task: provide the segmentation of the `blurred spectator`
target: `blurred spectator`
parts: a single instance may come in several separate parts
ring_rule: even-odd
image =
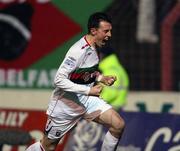
[[[117,110],[119,110],[126,102],[129,85],[129,78],[127,73],[125,69],[120,62],[112,47],[108,45],[104,46],[106,47],[100,48],[99,49],[100,57],[101,61],[99,64],[99,69],[103,74],[104,75],[112,75],[116,76],[117,80],[113,85],[114,86],[105,86],[101,94],[101,97],[114,107]]]

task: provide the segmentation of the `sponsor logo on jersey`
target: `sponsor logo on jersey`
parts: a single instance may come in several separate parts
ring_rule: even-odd
[[[71,68],[75,67],[75,59],[73,57],[73,59],[69,57],[69,58],[66,59],[64,63],[66,65]]]

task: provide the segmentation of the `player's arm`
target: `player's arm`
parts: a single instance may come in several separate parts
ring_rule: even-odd
[[[59,68],[57,72],[54,80],[54,84],[55,86],[60,88],[66,91],[77,93],[84,94],[88,95],[90,91],[90,87],[89,87],[85,85],[77,84],[73,82],[69,79],[70,75],[76,68],[82,59],[83,57],[83,50],[82,50],[79,52],[76,51],[76,49],[73,49],[69,51]]]

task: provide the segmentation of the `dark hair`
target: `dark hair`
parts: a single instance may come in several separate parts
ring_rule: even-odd
[[[101,12],[97,12],[93,14],[89,17],[87,28],[88,26],[88,33],[90,33],[91,28],[98,28],[99,27],[99,23],[102,21],[106,21],[107,22],[112,23],[111,20],[111,18],[106,14]]]

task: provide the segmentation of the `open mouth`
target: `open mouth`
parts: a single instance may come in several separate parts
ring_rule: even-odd
[[[102,42],[102,44],[105,44],[109,42],[109,39],[104,39]]]

